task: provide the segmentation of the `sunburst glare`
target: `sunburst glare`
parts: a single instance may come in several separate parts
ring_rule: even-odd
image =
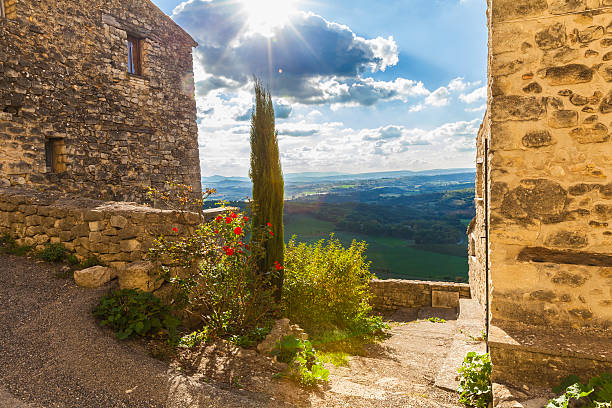
[[[288,23],[291,15],[297,11],[297,0],[240,0],[244,8],[248,15],[248,27],[249,31],[267,36],[272,36],[274,28],[283,26]]]

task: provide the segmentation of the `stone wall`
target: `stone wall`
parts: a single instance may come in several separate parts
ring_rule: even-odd
[[[489,0],[489,103],[478,145],[488,142],[488,214],[478,212],[480,219],[489,218],[490,322],[493,329],[489,336],[494,369],[493,378],[525,384],[531,381],[553,383],[560,375],[571,374],[555,361],[561,350],[572,349],[576,339],[592,339],[591,343],[604,342],[611,348],[612,304],[612,144],[610,137],[612,120],[612,0]],[[563,336],[552,336],[556,343],[543,345],[540,340],[559,327]],[[529,365],[540,378],[532,378],[521,373],[521,367]],[[522,361],[538,349],[539,357]],[[482,269],[475,269],[470,275],[482,275]],[[586,347],[580,358],[590,358]],[[612,367],[612,361],[608,360],[605,367]]]
[[[457,299],[462,298],[470,298],[470,287],[466,284],[438,282],[415,281],[405,280],[373,280],[370,285],[372,291],[374,295],[373,303],[374,309],[381,311],[391,311],[404,308],[416,308],[437,306],[436,293],[458,293]]]
[[[192,49],[196,44],[187,34],[148,0],[16,0],[6,18],[0,20],[0,151],[0,186],[29,184],[104,200],[143,201],[145,187],[163,187],[166,181],[177,181],[201,190],[193,74]],[[142,76],[128,74],[127,34],[142,38],[143,67]],[[45,148],[51,142],[57,142],[57,170],[48,165]]]
[[[606,327],[612,323],[612,218],[612,143],[609,138],[612,125],[612,62],[612,10],[610,1],[562,0],[541,1],[492,0],[490,12],[490,99],[486,125],[490,134],[490,240],[492,284],[491,301],[494,323],[528,319],[535,324]]]
[[[43,193],[36,191],[12,188],[0,189],[0,234],[9,233],[22,245],[27,245],[42,249],[46,243],[60,243],[82,260],[94,255],[107,265],[118,270],[123,269],[128,263],[143,260],[154,239],[161,235],[172,236],[192,232],[201,219],[197,214],[155,209],[131,203],[119,202],[104,202],[58,194]],[[220,210],[216,209],[205,213],[205,217],[213,217]],[[172,229],[177,227],[178,233]]]

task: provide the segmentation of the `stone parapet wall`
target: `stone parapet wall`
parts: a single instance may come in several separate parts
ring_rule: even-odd
[[[435,292],[447,292],[458,293],[460,298],[470,298],[470,286],[466,284],[455,283],[435,282],[404,280],[373,280],[370,285],[371,290],[374,294],[373,305],[375,310],[384,311],[390,311],[405,308],[412,308],[431,307],[433,298],[432,294]]]
[[[42,249],[46,243],[59,243],[82,260],[95,255],[105,264],[119,270],[123,269],[128,263],[142,260],[155,239],[161,235],[168,236],[175,236],[193,231],[200,221],[199,214],[155,209],[131,203],[119,202],[104,202],[88,199],[76,198],[65,195],[44,193],[20,189],[0,189],[0,234],[8,233],[15,238],[20,245],[27,245]],[[220,209],[205,214],[206,218],[214,216]],[[178,233],[172,229],[178,228]]]

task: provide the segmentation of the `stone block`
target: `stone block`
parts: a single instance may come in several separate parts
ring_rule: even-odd
[[[120,229],[125,228],[128,223],[128,221],[125,217],[117,215],[113,216],[111,216],[110,221],[110,225],[113,227],[118,228]]]
[[[144,261],[130,263],[124,270],[118,271],[119,283],[121,289],[136,289],[148,292],[151,292],[160,288],[163,283],[163,279],[160,277],[158,268],[150,262],[145,261]]]
[[[459,307],[459,292],[437,291],[435,289],[432,293],[432,302],[431,306],[435,308],[455,308]]]
[[[101,287],[107,283],[111,280],[112,272],[111,268],[100,266],[95,266],[93,267],[74,272],[74,279],[77,285],[82,287],[93,288]]]

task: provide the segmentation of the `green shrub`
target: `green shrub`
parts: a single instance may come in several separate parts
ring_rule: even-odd
[[[4,233],[0,238],[0,253],[9,254],[19,256],[23,256],[27,254],[32,250],[32,246],[22,246],[18,245],[14,238],[8,233]]]
[[[161,331],[168,335],[173,340],[176,335],[176,329],[181,321],[172,315],[170,308],[162,303],[161,299],[150,293],[129,289],[131,290],[119,290],[103,297],[93,313],[100,319],[103,326],[107,326],[114,330],[118,338],[123,340],[133,336],[147,336],[155,334]]]
[[[429,322],[436,323],[446,323],[446,320],[441,318],[435,317],[431,317],[427,319]]]
[[[612,408],[612,373],[605,373],[600,376],[592,378],[588,384],[581,383],[579,378],[573,375],[566,378],[560,386],[553,389],[557,394],[562,393],[560,396],[549,401],[546,408],[568,408],[571,404],[572,400],[576,400],[582,406],[588,408]]]
[[[486,408],[492,400],[492,394],[491,375],[492,367],[489,354],[480,355],[474,352],[470,352],[466,356],[462,365],[458,370],[460,377],[460,384],[458,390],[460,394],[460,402],[466,406],[478,408]]]
[[[48,243],[42,250],[38,252],[38,256],[43,260],[47,262],[51,262],[55,263],[64,261],[67,257],[68,253],[66,249],[62,244],[58,243],[53,243],[55,244]]]
[[[209,336],[208,335],[208,328],[204,327],[202,330],[198,330],[186,335],[182,336],[178,342],[178,346],[182,348],[186,348],[190,349],[208,341]]]
[[[282,306],[285,315],[293,322],[298,324],[309,333],[315,336],[323,332],[337,330],[360,331],[372,329],[380,330],[382,321],[372,321],[370,301],[372,297],[368,283],[375,277],[369,270],[370,263],[366,262],[364,254],[366,247],[366,243],[354,241],[349,248],[344,248],[338,239],[332,235],[328,240],[322,240],[314,244],[296,243],[294,238],[288,243],[285,255],[285,277]]]
[[[320,383],[327,382],[329,375],[329,370],[325,369],[314,348],[308,340],[302,340],[292,336],[287,336],[277,343],[276,349],[273,352],[281,362],[289,364],[288,372],[289,376],[302,385],[308,387],[313,387]]]

